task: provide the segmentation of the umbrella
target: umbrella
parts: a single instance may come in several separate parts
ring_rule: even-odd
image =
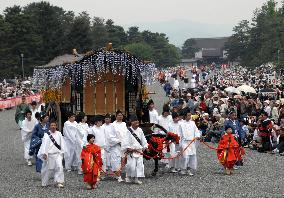
[[[27,80],[25,81],[23,81],[22,84],[30,84],[32,82]]]
[[[241,99],[243,97],[240,95],[235,95],[234,98],[237,99]]]
[[[241,91],[234,87],[228,87],[224,90],[229,93],[241,94]]]
[[[256,90],[254,88],[244,84],[244,85],[239,86],[237,89],[242,92],[249,93],[256,93]]]

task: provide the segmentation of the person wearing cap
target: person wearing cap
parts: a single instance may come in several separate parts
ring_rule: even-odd
[[[76,136],[77,141],[76,142],[76,148],[77,156],[80,156],[83,146],[86,145],[87,141],[87,137],[89,128],[88,124],[86,123],[87,121],[87,117],[84,112],[80,112],[80,113],[76,115],[76,122],[78,123],[76,126],[78,132]],[[79,157],[78,164],[78,174],[80,175],[84,173],[82,173],[81,164],[81,160]]]
[[[15,120],[18,125],[20,128],[21,130],[22,126],[22,123],[25,118],[25,115],[26,111],[30,110],[28,104],[26,102],[26,97],[24,96],[22,96],[22,102],[18,105],[17,106],[15,116]]]
[[[194,139],[199,140],[201,136],[200,132],[196,125],[194,121],[190,120],[192,115],[190,111],[188,111],[185,116],[185,120],[181,123],[180,137],[181,143],[181,150],[184,150],[182,157],[181,164],[180,163],[181,169],[182,169],[180,173],[183,175],[188,174],[193,177],[193,173],[192,170],[196,170],[197,168],[196,143],[197,142],[193,142],[188,146],[190,142],[194,140]],[[188,148],[185,150],[183,149]]]
[[[115,130],[115,128],[111,122],[111,116],[110,114],[106,114],[105,117],[105,122],[102,127],[103,127],[106,140],[106,149],[105,147],[106,155],[106,163],[107,169],[113,171],[111,172],[117,173],[119,170],[121,166],[121,141],[119,132]],[[118,182],[122,182],[123,180],[121,177],[121,175],[117,175],[117,178]]]
[[[29,151],[31,139],[32,133],[36,124],[36,120],[32,118],[32,113],[30,110],[26,112],[26,116],[25,120],[22,123],[22,127],[21,132],[22,140],[24,144],[24,158],[27,162],[28,166],[32,166],[32,161],[31,163],[32,156],[29,155]]]
[[[70,112],[68,116],[68,120],[64,123],[63,130],[64,139],[66,143],[67,150],[67,154],[65,157],[65,168],[67,172],[71,172],[71,170],[75,170],[74,171],[78,169],[78,165],[79,157],[77,151],[76,146],[78,142],[78,138],[79,132],[77,128],[77,123],[75,120],[76,118],[74,113]]]
[[[173,123],[172,121],[169,125],[169,132],[171,132],[180,136],[180,130],[181,130],[179,121],[179,117],[178,113],[174,112],[172,114]],[[181,157],[177,157],[179,158],[175,158],[169,161],[170,172],[175,173],[176,173],[179,168],[180,170],[180,161]],[[179,153],[180,149],[179,145],[175,143],[171,143],[169,147],[170,147],[170,153],[171,157],[175,157]]]
[[[45,114],[42,114],[40,118],[40,122],[39,123],[35,125],[31,139],[29,154],[30,155],[35,155],[36,161],[36,172],[41,172],[42,165],[42,161],[39,157],[38,159],[37,155],[41,145],[42,139],[45,133],[48,132],[49,128],[49,122],[48,124],[49,118],[49,116]]]
[[[272,152],[273,154],[278,153],[283,156],[284,154],[284,128],[280,128],[277,132],[277,143]]]
[[[106,164],[107,166],[106,157],[106,151],[105,153],[106,145],[106,137],[104,128],[102,126],[103,121],[103,117],[98,115],[96,115],[94,119],[94,125],[89,132],[89,134],[93,134],[95,137],[95,144],[99,146],[100,146],[101,150],[101,154],[103,165],[102,164],[102,169],[105,173],[106,171]]]
[[[137,116],[135,115],[131,115],[130,118],[131,126],[132,127],[128,128],[127,134],[125,138],[125,143],[123,146],[123,150],[127,152],[127,163],[125,169],[126,167],[126,180],[125,178],[126,183],[130,183],[133,182],[137,184],[143,184],[141,183],[143,182],[138,179],[145,177],[144,170],[143,157],[144,156],[139,153],[141,153],[148,148],[148,144],[146,139],[142,130],[139,126],[139,122]],[[134,152],[137,151],[139,152]]]
[[[43,162],[41,173],[42,183],[42,187],[46,187],[48,184],[50,178],[53,174],[54,181],[57,185],[59,189],[64,187],[64,178],[63,165],[62,160],[63,162],[63,157],[67,152],[67,148],[63,137],[61,133],[62,132],[57,131],[57,125],[56,121],[51,121],[50,124],[49,132],[44,134],[41,146],[37,155],[37,157],[41,159]]]
[[[96,184],[99,179],[100,175],[100,169],[102,168],[101,147],[95,144],[95,139],[96,137],[92,134],[88,134],[87,137],[87,142],[88,142],[83,148],[81,154],[82,165],[81,167],[83,171],[84,175],[84,181],[86,184],[87,191],[96,188]]]

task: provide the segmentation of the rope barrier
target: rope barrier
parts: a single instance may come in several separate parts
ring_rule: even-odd
[[[147,158],[151,158],[156,159],[154,158],[159,158],[159,157],[162,153],[162,152],[155,150],[152,146],[152,148],[157,154],[153,156],[150,156],[140,151],[133,149],[128,149],[128,150],[125,154],[122,161],[121,166],[118,171],[112,173],[108,173],[101,168],[100,167],[100,171],[104,173],[105,176],[120,176],[122,171],[126,164],[128,154],[132,153],[133,152],[138,153],[143,156]],[[183,155],[184,152],[188,149],[191,144],[197,140],[197,138],[194,138],[194,139],[190,141],[186,147],[175,156],[171,157],[161,157],[161,159],[172,160],[178,158]],[[203,141],[199,141],[209,148],[213,150],[217,150],[219,149],[215,148],[207,143]],[[169,143],[165,145],[163,149],[168,147],[172,142],[169,142]]]

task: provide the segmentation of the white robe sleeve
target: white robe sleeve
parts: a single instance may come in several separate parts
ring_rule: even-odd
[[[142,128],[140,134],[141,132],[140,137],[140,138],[143,149],[144,149],[148,148],[148,144],[144,134],[142,130]]]
[[[37,157],[44,161],[43,156],[44,154],[48,155],[48,152],[49,138],[48,136],[45,132],[44,135],[42,139],[42,143],[38,152]]]

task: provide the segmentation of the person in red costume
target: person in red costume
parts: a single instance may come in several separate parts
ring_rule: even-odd
[[[91,134],[90,133],[87,137],[88,144],[84,147],[83,148],[81,153],[82,167],[81,165],[84,175],[84,181],[86,184],[88,190],[94,189],[98,180],[98,178],[100,175],[100,170],[102,167],[101,149],[98,145],[94,144],[95,138],[95,136]]]
[[[233,168],[236,162],[236,161],[241,160],[241,157],[244,153],[243,149],[240,147],[237,141],[232,133],[232,128],[228,127],[225,128],[225,133],[222,137],[219,143],[217,150],[217,156],[220,163],[224,166],[226,174],[229,175],[233,173]]]

